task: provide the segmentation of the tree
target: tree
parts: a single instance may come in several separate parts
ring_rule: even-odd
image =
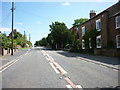
[[[52,32],[50,34],[51,34],[51,36],[55,44],[53,44],[56,45],[57,48],[59,49],[64,48],[65,45],[65,42],[67,40],[66,34],[65,34],[67,32],[68,29],[67,28],[65,24],[60,22],[54,22],[54,23],[52,23],[51,25],[49,25],[50,26],[50,31]],[[54,47],[55,47],[55,46]]]
[[[5,35],[7,34],[0,34],[0,37],[2,37],[2,44],[3,48],[9,48],[10,43],[10,39]]]
[[[36,41],[34,45],[36,48],[36,46],[40,46],[40,45],[39,41]]]
[[[73,27],[77,27],[83,23],[84,22],[88,20],[87,18],[82,18],[74,20]]]
[[[48,35],[46,39],[49,47],[55,48],[51,46],[54,46],[54,41],[51,33],[49,34]]]

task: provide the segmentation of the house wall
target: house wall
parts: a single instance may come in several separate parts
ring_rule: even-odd
[[[98,53],[103,54],[108,56],[110,55],[111,56],[119,56],[118,51],[120,54],[120,49],[116,49],[116,35],[120,34],[120,28],[118,29],[116,29],[116,22],[115,17],[119,15],[120,15],[120,2],[118,2],[118,3],[112,6],[99,14],[95,16],[79,26],[79,31],[80,43],[80,47],[82,50],[82,28],[84,25],[87,33],[90,29],[91,30],[96,29],[96,20],[99,19],[101,20],[101,34],[100,32],[101,36],[101,42],[102,40],[101,45],[102,45],[101,49],[96,49],[94,50],[97,55]],[[111,41],[114,46],[114,48],[110,49],[108,49],[110,45],[110,43]],[[109,54],[109,50],[111,53]]]
[[[80,34],[79,38],[80,36],[80,46],[82,46],[82,28],[84,25],[87,33],[88,31],[96,29],[96,20],[100,19],[101,21],[101,33],[102,37],[101,35],[102,43],[102,47],[107,47],[107,45],[108,33],[107,35],[108,30],[107,25],[108,27],[108,18],[107,20],[108,16],[108,12],[103,12],[103,13],[94,18],[93,18],[87,22],[79,26],[79,31],[80,29],[79,33],[80,32],[79,36]]]
[[[110,43],[112,41],[115,48],[116,48],[116,35],[120,34],[120,28],[118,29],[116,29],[116,24],[115,20],[116,22],[115,17],[119,15],[120,15],[120,2],[114,5],[110,8],[108,9],[109,13],[109,28],[108,35],[109,33],[108,40]]]

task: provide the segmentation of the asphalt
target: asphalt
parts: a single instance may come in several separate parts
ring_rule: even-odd
[[[66,88],[66,86],[64,85],[68,84],[63,80],[59,79],[59,77],[61,76],[57,75],[48,62],[42,54],[40,50],[36,49],[34,49],[28,52],[28,53],[12,66],[6,70],[2,72],[2,88]]]
[[[21,55],[22,55],[30,49],[25,49],[23,50],[17,50],[16,53],[15,51],[13,56],[9,54],[8,54],[4,56],[0,57],[0,62],[1,62],[0,66],[4,65],[13,60],[16,59]]]
[[[72,82],[76,85],[80,85],[84,88],[113,88],[117,86],[119,86],[118,80],[119,78],[118,76],[119,74],[117,69],[113,69],[116,68],[118,68],[119,65],[118,58],[111,57],[99,56],[90,55],[73,53],[68,52],[64,51],[59,51],[49,50],[45,48],[33,48],[26,54],[25,55],[23,54],[27,51],[22,51],[23,56],[13,65],[2,72],[2,88],[66,88],[66,84],[67,85],[69,84],[62,78],[63,76],[59,74],[56,74],[56,73],[50,65],[41,51],[45,51],[50,56],[66,71],[67,71],[67,75],[66,73],[65,76],[69,77]],[[16,57],[17,57],[22,54],[16,54],[15,58]],[[111,68],[111,67],[113,67],[115,68]]]
[[[56,62],[57,62],[68,72],[67,75],[71,77],[71,79],[74,83],[79,85],[79,84],[84,88],[113,88],[120,85],[120,83],[118,83],[118,74],[119,76],[118,70],[114,69],[114,68],[120,68],[119,67],[119,63],[118,58],[112,57],[98,56],[82,54],[73,53],[64,51],[57,51],[49,50],[45,50],[49,55],[53,57]],[[82,59],[80,58],[84,58],[88,60],[87,61]],[[109,67],[107,66],[111,66],[111,67]],[[93,62],[98,62],[96,63]],[[115,67],[113,68],[111,68],[112,67]]]

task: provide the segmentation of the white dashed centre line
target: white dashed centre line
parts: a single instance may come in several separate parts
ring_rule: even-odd
[[[57,74],[59,74],[60,73],[51,62],[50,64]]]
[[[81,85],[75,85],[69,78],[64,75],[68,73],[56,62],[54,60],[51,56],[44,51],[43,50],[41,51],[45,57],[49,62],[51,66],[57,74],[60,74],[64,76],[65,78],[64,77],[65,81],[70,85],[66,85],[67,88],[72,88],[70,89],[74,88],[78,88],[77,89],[80,90],[79,88],[81,88],[83,90]]]

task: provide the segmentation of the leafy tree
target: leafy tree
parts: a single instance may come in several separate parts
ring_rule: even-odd
[[[36,41],[34,45],[35,46],[40,46],[40,45],[39,41]]]
[[[73,27],[77,27],[84,22],[88,20],[87,18],[82,18],[74,20]]]
[[[50,26],[49,24],[51,33],[54,43],[56,44],[54,45],[58,45],[57,46],[59,49],[64,48],[67,37],[66,38],[66,33],[68,29],[67,28],[65,24],[60,22],[56,22],[52,23]],[[56,46],[54,46],[54,47],[55,47]]]
[[[10,43],[10,39],[5,35],[7,34],[0,34],[0,36],[2,39],[2,44],[3,48],[9,48]]]
[[[47,41],[45,36],[44,38],[41,38],[43,39],[39,41],[40,46],[47,46]]]
[[[52,47],[56,45],[54,45],[54,41],[51,33],[49,34],[48,35],[46,39],[48,44],[48,46],[49,46],[53,48],[55,47]]]

